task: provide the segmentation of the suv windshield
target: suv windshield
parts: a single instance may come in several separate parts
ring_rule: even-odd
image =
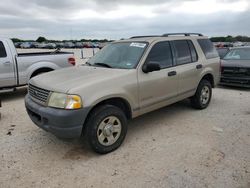
[[[241,48],[237,49],[233,49],[227,53],[225,57],[223,58],[226,60],[250,60],[250,48]]]
[[[93,66],[100,66],[110,68],[131,69],[135,68],[137,65],[145,50],[147,46],[147,42],[120,42],[116,43],[113,43],[106,46],[89,60],[86,64]]]

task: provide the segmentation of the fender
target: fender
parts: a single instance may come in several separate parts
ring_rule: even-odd
[[[210,67],[205,67],[200,74],[200,79],[198,81],[197,85],[198,85],[204,76],[209,74],[212,75],[214,84],[216,83],[216,79],[215,81],[216,77],[216,75],[214,75],[214,70]]]
[[[29,80],[34,72],[40,69],[45,68],[49,68],[55,70],[60,68],[59,66],[52,62],[48,62],[40,61],[42,62],[37,62],[30,66],[27,70],[27,75],[26,82],[27,84]]]

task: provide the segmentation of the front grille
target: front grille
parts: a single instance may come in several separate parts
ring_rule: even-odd
[[[248,76],[249,78],[250,74],[250,68],[233,67],[223,67],[222,71],[222,75],[228,77],[244,77]]]
[[[29,84],[29,94],[32,98],[41,103],[44,104],[47,102],[50,92],[50,91],[37,87],[33,85]]]

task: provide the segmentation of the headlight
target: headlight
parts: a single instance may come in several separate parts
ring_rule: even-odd
[[[57,108],[68,109],[77,109],[82,108],[82,101],[80,96],[76,95],[69,95],[61,93],[53,92],[50,96],[48,104],[48,106]]]

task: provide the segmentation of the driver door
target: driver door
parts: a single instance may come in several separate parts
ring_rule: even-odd
[[[169,41],[163,41],[155,44],[150,51],[146,60],[145,63],[153,62],[159,64],[161,69],[153,72],[145,73],[141,70],[138,70],[139,93],[140,113],[145,113],[159,108],[165,106],[173,101],[178,94],[178,75],[176,71],[176,67],[174,67],[173,58],[171,47]]]
[[[8,47],[7,43],[3,41],[0,41],[0,88],[2,87],[13,86],[16,84],[15,79],[15,75],[13,63],[12,59],[12,55],[9,48],[5,48],[6,45]]]

